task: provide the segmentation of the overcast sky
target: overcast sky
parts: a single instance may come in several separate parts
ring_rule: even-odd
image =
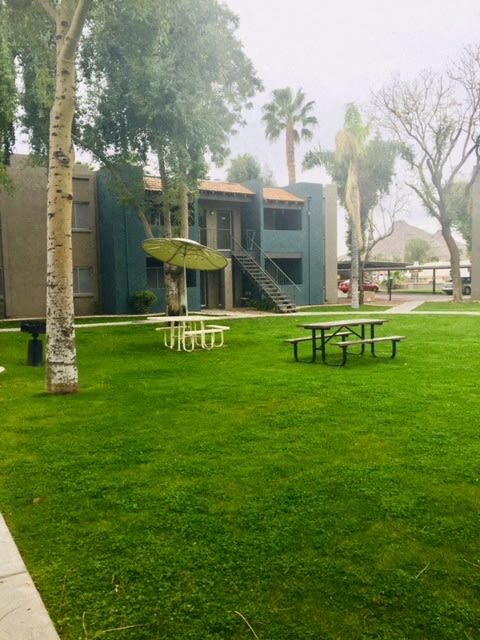
[[[334,148],[334,135],[342,126],[347,102],[356,102],[360,107],[368,103],[372,89],[378,88],[396,74],[404,78],[414,77],[423,69],[443,70],[449,61],[458,60],[465,46],[480,41],[480,1],[475,0],[299,0],[280,2],[276,0],[224,0],[225,4],[241,19],[237,34],[265,86],[265,91],[255,99],[256,109],[245,114],[248,124],[231,142],[232,158],[245,152],[254,155],[261,165],[271,169],[278,184],[287,184],[287,177],[284,141],[272,144],[266,141],[261,120],[261,106],[270,100],[273,89],[287,87],[304,90],[308,100],[315,100],[315,114],[319,122],[312,141],[301,146],[297,152],[297,180],[324,181],[318,170],[301,171],[301,164],[305,151],[319,144],[324,148]],[[222,179],[225,173],[216,171],[214,177]],[[405,219],[416,225],[418,220]]]

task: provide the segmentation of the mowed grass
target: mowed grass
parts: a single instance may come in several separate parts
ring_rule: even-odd
[[[293,362],[292,349],[283,339],[303,334],[296,324],[309,318],[264,317],[231,321],[225,348],[209,352],[179,353],[166,350],[151,325],[86,328],[77,330],[81,391],[77,396],[51,397],[43,393],[43,369],[26,366],[26,334],[0,334],[0,402],[2,441],[0,507],[63,640],[90,640],[97,638],[192,640],[360,640],[480,639],[480,402],[478,390],[480,317],[390,315],[381,332],[406,335],[395,360],[352,356],[344,368]]]
[[[450,300],[441,300],[433,302],[425,302],[417,307],[415,311],[443,311],[467,313],[480,313],[480,302],[467,300],[463,300],[462,302],[453,302],[450,296]]]

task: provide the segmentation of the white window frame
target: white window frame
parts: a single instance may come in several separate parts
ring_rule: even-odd
[[[94,295],[94,286],[93,267],[73,267],[73,291],[75,296],[90,295]]]
[[[90,201],[74,201],[72,209],[72,229],[75,231],[90,231]],[[82,213],[80,215],[79,210],[81,209]]]

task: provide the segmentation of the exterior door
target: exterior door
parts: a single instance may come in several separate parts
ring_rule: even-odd
[[[217,215],[217,249],[222,250],[232,250],[232,240],[233,218],[231,211],[218,210]]]

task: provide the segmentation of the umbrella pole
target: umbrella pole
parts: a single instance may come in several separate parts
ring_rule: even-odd
[[[186,270],[185,261],[184,264],[184,278],[185,298],[185,315],[188,315],[188,292],[187,281]]]

